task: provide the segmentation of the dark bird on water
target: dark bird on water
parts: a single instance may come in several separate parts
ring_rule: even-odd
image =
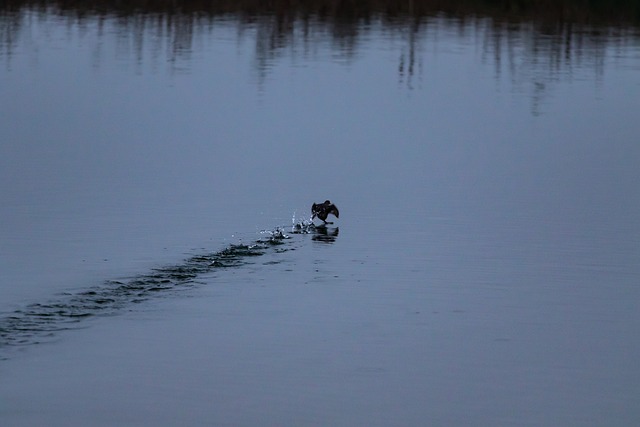
[[[332,222],[327,222],[326,219],[329,214],[333,214],[337,218],[339,218],[339,212],[337,207],[328,200],[323,203],[318,204],[314,203],[311,209],[312,215],[311,219],[313,220],[316,216],[320,219],[326,224],[332,224]]]

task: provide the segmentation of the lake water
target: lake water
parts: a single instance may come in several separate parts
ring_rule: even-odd
[[[633,27],[544,26],[535,22],[435,15],[413,19],[380,15],[347,23],[329,18],[152,13],[85,13],[28,7],[0,13],[0,422],[3,426],[278,425],[386,426],[435,425],[634,425],[640,418],[640,185],[640,33]],[[308,227],[311,203],[327,199],[338,205],[341,217],[326,227]]]

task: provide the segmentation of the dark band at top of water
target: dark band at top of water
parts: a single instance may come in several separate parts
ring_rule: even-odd
[[[178,0],[133,0],[125,2],[110,0],[97,0],[78,2],[39,0],[12,0],[3,2],[0,11],[14,11],[24,8],[39,10],[54,10],[81,18],[85,16],[111,14],[122,16],[147,13],[176,14],[188,14],[195,13],[216,16],[234,14],[248,17],[261,15],[294,16],[306,16],[315,15],[330,19],[339,19],[342,24],[377,15],[382,15],[392,19],[401,16],[418,17],[444,13],[458,16],[471,15],[489,16],[500,19],[516,19],[571,22],[590,24],[615,23],[636,24],[640,22],[640,2],[636,0],[594,0],[587,2],[578,0],[534,1],[508,0],[499,1],[491,0],[406,0],[402,1],[380,0],[351,1],[337,0],[292,1],[278,0],[267,2],[256,0],[224,1]]]
[[[198,276],[221,268],[240,267],[249,263],[252,258],[263,255],[269,251],[282,252],[290,250],[282,247],[289,237],[280,228],[274,231],[266,232],[269,236],[249,244],[233,244],[217,252],[192,256],[180,264],[156,269],[149,273],[126,280],[112,280],[78,293],[64,295],[57,299],[42,303],[34,303],[0,318],[0,350],[7,347],[24,346],[49,341],[57,332],[81,327],[79,323],[84,319],[99,315],[111,315],[131,305],[145,301],[153,297],[190,288],[195,284],[195,280]],[[309,233],[312,228],[308,223],[291,231],[295,234]],[[8,357],[0,353],[0,359]]]

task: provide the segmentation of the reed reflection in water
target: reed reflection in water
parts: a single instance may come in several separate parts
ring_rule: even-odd
[[[398,79],[410,89],[421,72],[425,48],[437,49],[437,41],[441,34],[455,32],[460,38],[471,37],[485,62],[493,62],[497,80],[504,74],[512,83],[511,90],[529,92],[533,100],[532,112],[537,113],[539,102],[557,81],[581,77],[575,73],[586,73],[600,80],[608,56],[611,61],[620,50],[639,49],[640,33],[636,25],[639,15],[637,2],[588,3],[567,0],[560,2],[503,2],[498,8],[493,2],[471,1],[438,2],[434,1],[387,2],[375,1],[354,4],[337,1],[324,1],[303,3],[277,2],[267,5],[261,2],[164,2],[86,2],[70,5],[65,2],[16,1],[6,3],[0,11],[0,54],[9,67],[17,45],[21,43],[35,47],[38,35],[32,32],[34,20],[40,22],[42,32],[47,33],[47,26],[65,25],[69,31],[78,31],[82,34],[95,33],[95,44],[91,49],[95,66],[112,55],[134,59],[140,68],[147,54],[156,67],[167,66],[178,72],[188,70],[194,50],[208,43],[217,28],[231,26],[235,28],[239,43],[253,45],[255,69],[261,84],[267,79],[271,68],[281,59],[303,62],[330,51],[333,58],[351,62],[374,32],[382,31],[398,53]],[[119,34],[115,52],[105,52],[101,38],[112,31]]]

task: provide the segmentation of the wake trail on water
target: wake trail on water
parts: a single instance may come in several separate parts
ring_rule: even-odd
[[[155,297],[189,289],[198,285],[198,276],[220,269],[237,268],[252,263],[252,258],[271,253],[285,252],[292,249],[287,243],[291,238],[281,226],[271,230],[264,230],[259,233],[264,236],[248,244],[230,244],[217,252],[195,255],[176,265],[157,268],[148,273],[128,279],[116,280],[108,280],[101,284],[76,293],[65,293],[47,302],[30,304],[15,311],[0,315],[0,360],[10,358],[5,354],[9,348],[21,347],[53,341],[57,333],[67,330],[81,328],[83,320],[97,316],[113,315],[135,304],[143,302]],[[310,219],[302,219],[296,222],[294,213],[291,234],[305,234],[312,233],[315,227]]]

